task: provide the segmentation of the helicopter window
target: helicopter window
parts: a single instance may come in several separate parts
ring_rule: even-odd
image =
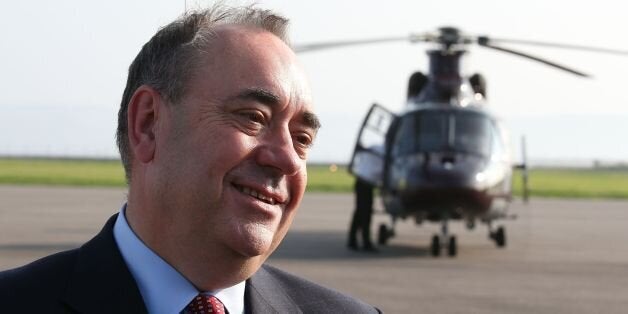
[[[464,152],[473,153],[486,156],[490,153],[492,138],[491,126],[492,128],[491,121],[486,117],[481,115],[468,113],[459,113],[455,115],[454,140],[453,147],[454,145],[456,151],[460,151]]]
[[[491,145],[493,140],[492,123],[487,117],[476,113],[435,111],[433,112],[422,112],[406,116],[401,119],[394,138],[392,149],[392,155],[397,156],[421,152],[455,151],[488,156],[492,150]]]
[[[440,151],[444,149],[448,146],[449,138],[448,140],[449,122],[449,115],[444,112],[435,112],[431,113],[426,113],[418,116],[418,124],[416,129],[418,136],[417,151],[427,152]]]
[[[404,155],[412,153],[416,151],[415,144],[415,137],[414,116],[404,116],[401,120],[397,129],[397,132],[393,143],[392,154],[396,156]]]
[[[496,125],[492,125],[492,131],[493,135],[491,151],[491,158],[494,160],[498,160],[502,159],[504,154],[505,154],[505,150],[503,141],[500,135],[499,129]]]
[[[395,156],[405,155],[420,152],[425,152],[438,151],[446,148],[448,140],[448,114],[441,112],[433,112],[408,115],[400,120],[394,139],[391,153]]]

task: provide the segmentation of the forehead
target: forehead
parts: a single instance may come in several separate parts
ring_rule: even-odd
[[[311,95],[308,84],[302,69],[296,60],[294,53],[281,39],[270,33],[262,30],[237,26],[221,26],[215,30],[215,35],[205,54],[201,55],[201,62],[192,77],[190,88],[202,94],[209,100],[223,100],[248,90],[264,90],[277,96],[279,103],[292,107],[298,107],[306,111],[311,111]]]

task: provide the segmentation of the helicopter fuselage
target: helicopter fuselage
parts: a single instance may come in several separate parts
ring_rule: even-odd
[[[412,216],[419,222],[424,220],[437,221],[445,219],[487,219],[491,216],[503,214],[507,203],[511,197],[511,183],[512,169],[507,145],[494,118],[482,110],[471,107],[441,105],[419,107],[405,112],[392,124],[387,135],[382,188],[382,194],[386,211],[392,215],[402,218]]]

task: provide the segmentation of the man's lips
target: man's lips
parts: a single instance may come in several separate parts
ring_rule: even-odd
[[[280,205],[286,203],[286,198],[283,197],[275,193],[269,192],[269,191],[249,186],[232,183],[235,188],[242,193],[249,195],[261,201],[272,205],[276,205],[276,204]]]

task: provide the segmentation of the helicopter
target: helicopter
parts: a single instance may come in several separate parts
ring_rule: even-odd
[[[449,232],[449,221],[464,221],[467,228],[474,229],[478,221],[487,225],[489,237],[499,249],[507,245],[505,225],[495,226],[496,222],[517,217],[508,213],[508,208],[513,199],[512,186],[513,170],[522,170],[523,201],[527,203],[529,195],[525,138],[522,139],[522,159],[520,164],[514,163],[505,127],[486,107],[487,91],[486,81],[480,73],[466,76],[461,72],[461,60],[472,44],[529,59],[581,77],[590,77],[585,73],[530,54],[503,47],[496,44],[511,43],[544,46],[626,55],[626,51],[584,46],[468,35],[453,27],[442,27],[433,32],[411,34],[407,36],[298,45],[294,49],[298,53],[349,46],[401,41],[433,43],[434,48],[427,50],[429,65],[427,75],[417,71],[409,77],[406,106],[397,114],[378,104],[373,104],[362,123],[348,169],[351,174],[379,188],[385,211],[391,218],[391,225],[381,224],[378,229],[377,242],[383,246],[396,234],[395,227],[398,220],[413,219],[418,225],[426,221],[441,224],[441,231],[431,237],[430,250],[431,256],[439,256],[445,247],[449,256],[457,256],[457,237]]]

